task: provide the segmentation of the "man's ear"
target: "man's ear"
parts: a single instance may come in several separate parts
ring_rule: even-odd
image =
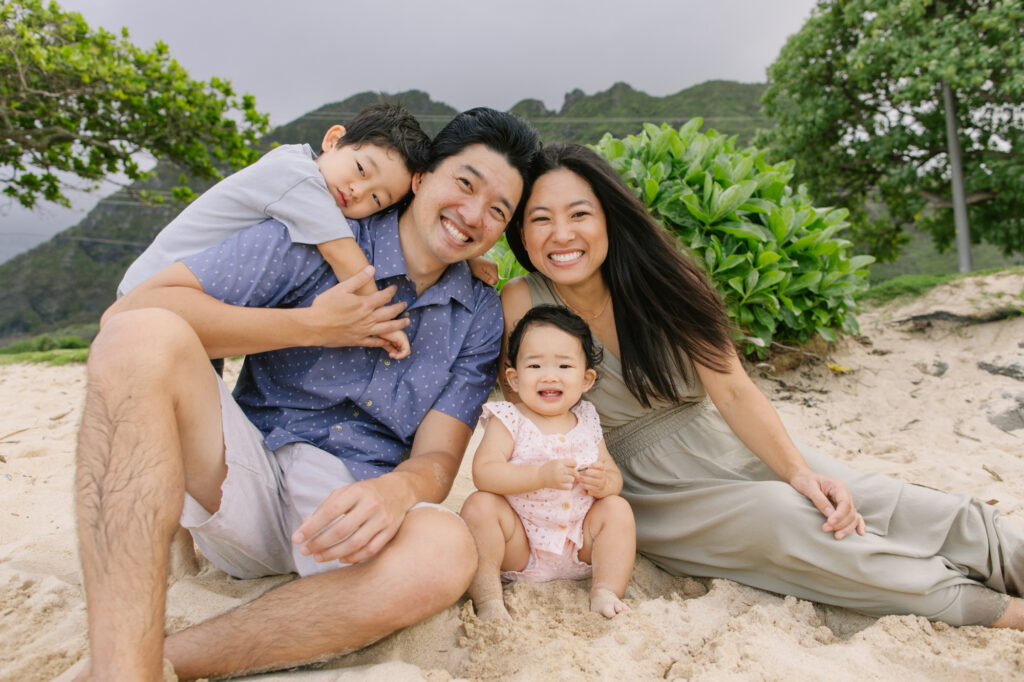
[[[327,152],[336,147],[337,143],[346,133],[344,126],[339,125],[335,125],[328,129],[324,136],[322,143],[322,151]]]
[[[417,172],[412,175],[411,190],[413,194],[417,193],[421,183],[423,175],[423,172]]]

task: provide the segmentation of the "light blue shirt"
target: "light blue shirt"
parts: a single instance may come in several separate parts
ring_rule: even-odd
[[[438,410],[474,427],[494,382],[503,324],[497,292],[474,278],[464,261],[449,266],[439,281],[417,298],[414,283],[409,279],[398,236],[398,211],[350,222],[356,240],[376,269],[378,288],[394,284],[399,288],[394,300],[408,303],[410,356],[394,361],[380,348],[290,348],[247,356],[233,395],[250,420],[261,430],[271,451],[293,441],[307,441],[341,458],[358,480],[388,472],[407,457],[416,431],[429,409]],[[316,295],[337,283],[334,273],[315,247],[292,243],[285,226],[270,219],[183,261],[209,294],[228,303],[256,307],[309,307]]]

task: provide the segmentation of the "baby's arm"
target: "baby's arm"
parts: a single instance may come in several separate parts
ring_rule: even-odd
[[[588,466],[578,474],[582,485],[587,493],[598,499],[617,494],[621,491],[623,484],[621,473],[608,451],[603,438],[599,443],[599,456],[597,462]]]
[[[546,488],[571,489],[575,482],[575,460],[569,458],[549,461],[544,466],[509,464],[513,448],[513,436],[499,419],[493,417],[488,423],[483,437],[474,456],[473,467],[473,481],[479,490],[503,495],[523,493]]]
[[[331,266],[339,282],[344,281],[353,275],[359,272],[368,265],[367,258],[354,238],[341,238],[318,244],[317,248]],[[410,343],[406,334],[402,331],[395,331],[379,336],[386,342],[385,349],[393,359],[402,359],[410,354]],[[366,295],[376,293],[377,289],[375,281],[371,279],[368,283],[358,290],[357,294]]]

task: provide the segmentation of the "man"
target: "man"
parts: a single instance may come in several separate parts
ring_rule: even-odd
[[[444,609],[462,595],[476,568],[474,543],[460,518],[436,506],[447,495],[483,401],[493,384],[501,329],[500,307],[493,291],[472,278],[464,261],[489,250],[517,209],[539,139],[533,128],[507,114],[479,108],[457,116],[432,142],[432,166],[413,180],[414,197],[404,210],[352,224],[358,241],[375,267],[380,293],[356,296],[372,269],[337,285],[329,266],[312,247],[290,244],[285,227],[269,220],[159,273],[110,307],[89,358],[89,386],[79,439],[76,501],[89,621],[92,677],[107,680],[159,679],[164,656],[184,679],[280,668],[351,651]],[[238,578],[297,571],[301,577],[229,613],[163,638],[168,545],[179,523],[189,529],[206,557]],[[213,373],[207,358],[248,354],[233,400]],[[393,361],[379,348],[348,347],[374,343],[372,336],[403,327],[413,341],[410,357]]]

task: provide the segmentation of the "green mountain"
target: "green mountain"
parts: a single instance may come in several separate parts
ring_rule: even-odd
[[[77,324],[94,322],[114,299],[116,286],[127,267],[183,206],[172,202],[154,205],[142,201],[135,190],[145,189],[159,195],[178,182],[180,171],[169,164],[160,163],[153,177],[103,199],[83,220],[44,243],[0,265],[0,343]],[[711,81],[665,97],[653,97],[622,83],[590,96],[577,89],[567,94],[560,112],[548,111],[540,100],[525,99],[514,106],[511,111],[536,124],[546,142],[567,141],[595,144],[606,131],[618,136],[639,132],[644,122],[680,124],[693,117],[702,115],[706,125],[749,142],[756,130],[772,124],[760,114],[760,98],[766,85]],[[334,123],[347,121],[363,106],[378,101],[399,101],[417,116],[427,133],[433,135],[458,112],[452,107],[432,100],[427,93],[414,90],[392,95],[367,92],[321,107],[273,130],[263,139],[264,144],[305,142],[318,149],[324,131]],[[197,193],[209,185],[192,184]]]

